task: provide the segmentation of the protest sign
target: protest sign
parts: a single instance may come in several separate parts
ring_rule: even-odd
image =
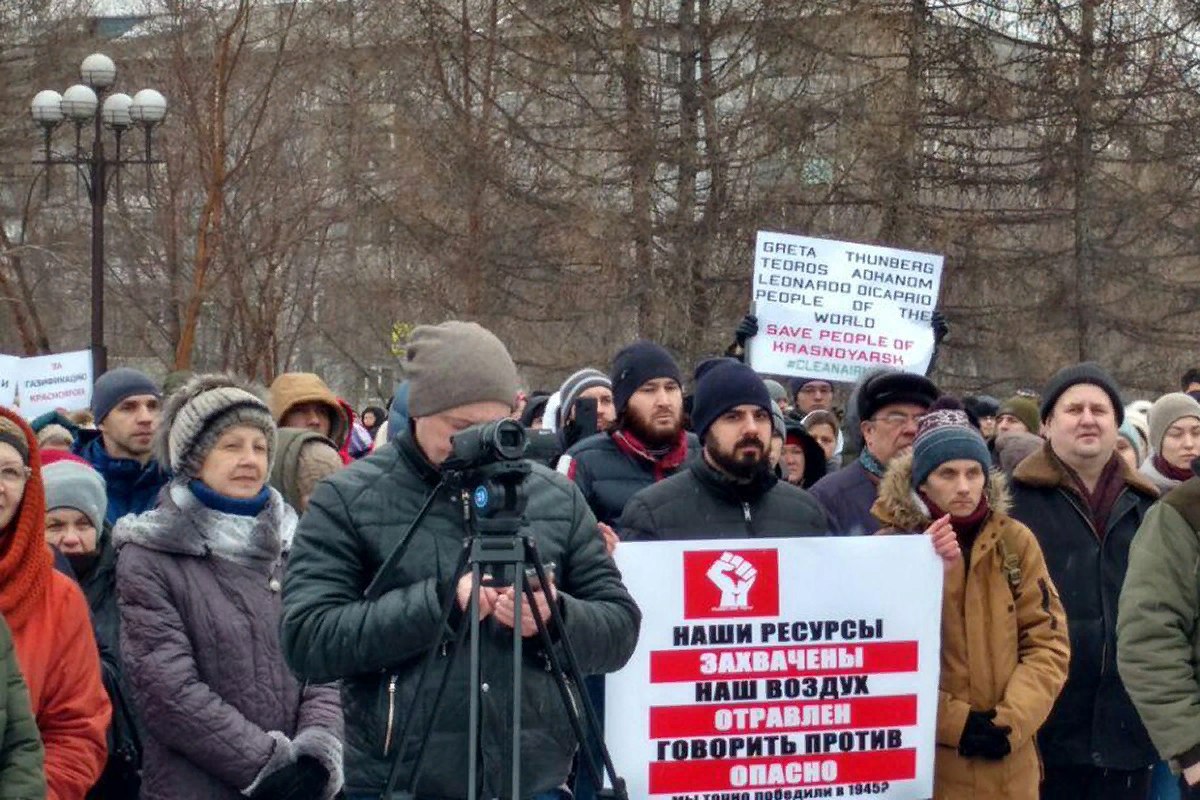
[[[60,408],[70,411],[89,408],[91,401],[93,378],[92,352],[85,350],[21,359],[17,369],[18,379],[17,392],[22,416],[31,420],[47,412]]]
[[[630,797],[670,800],[703,800],[708,796],[758,800],[807,796],[862,797],[915,800],[932,796],[940,641],[942,565],[925,536],[897,536],[623,543],[614,552],[625,581],[644,613],[638,647],[626,667],[606,679],[606,736],[618,773],[627,781]]]
[[[18,378],[18,372],[21,359],[14,356],[0,355],[0,405],[12,407],[14,404]]]
[[[924,374],[933,354],[932,314],[937,304],[943,266],[943,256],[860,244],[760,231],[756,242],[752,300],[759,322],[759,334],[749,342],[749,363],[760,373],[854,382],[868,369],[885,366]]]

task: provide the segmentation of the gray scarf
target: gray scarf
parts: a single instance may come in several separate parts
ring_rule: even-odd
[[[113,529],[113,541],[118,550],[127,543],[134,543],[157,551],[188,556],[221,558],[270,573],[290,548],[298,519],[296,514],[276,490],[271,489],[269,502],[255,518],[215,511],[202,504],[184,483],[175,480],[161,493],[158,507],[140,515],[123,517]]]

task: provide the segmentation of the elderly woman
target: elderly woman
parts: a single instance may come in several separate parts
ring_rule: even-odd
[[[128,682],[144,729],[141,800],[212,800],[248,797],[256,800],[330,800],[342,787],[342,716],[335,686],[302,686],[287,669],[280,650],[281,578],[297,517],[277,491],[266,486],[275,448],[275,425],[265,402],[251,390],[224,376],[198,376],[168,400],[156,444],[158,456],[175,474],[154,511],[120,520],[113,534],[118,552],[117,589],[121,623],[121,648]]]
[[[45,541],[45,501],[39,452],[33,431],[11,410],[0,406],[0,612],[10,628],[17,660],[28,687],[30,701],[45,751],[45,778],[49,800],[81,800],[99,777],[106,758],[105,737],[112,709],[101,681],[100,659],[84,596],[72,579],[54,570],[52,553]],[[0,797],[10,787],[0,783]]]

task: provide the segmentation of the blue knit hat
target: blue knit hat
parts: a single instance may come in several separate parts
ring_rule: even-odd
[[[987,472],[991,467],[992,461],[986,443],[980,434],[971,424],[965,411],[953,409],[942,409],[929,412],[921,417],[913,447],[912,472],[912,484],[914,488],[921,486],[932,472],[945,462],[958,459],[977,461]]]
[[[93,390],[92,401],[92,411],[96,424],[100,424],[113,409],[129,396],[151,395],[160,399],[162,395],[160,388],[144,373],[132,368],[118,368],[105,373],[96,380]]]
[[[624,411],[630,398],[640,386],[651,380],[662,378],[673,379],[682,386],[682,374],[676,362],[669,352],[656,343],[644,340],[635,342],[622,349],[615,357],[610,375],[614,397],[615,408],[618,415]]]
[[[751,405],[759,407],[770,413],[774,406],[763,380],[749,366],[732,359],[712,359],[698,367],[692,416],[695,431],[701,440],[715,421],[728,410],[741,405]]]

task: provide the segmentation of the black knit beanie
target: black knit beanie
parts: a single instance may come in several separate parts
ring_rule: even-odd
[[[1087,384],[1096,386],[1104,391],[1109,397],[1113,405],[1118,428],[1124,421],[1124,409],[1118,386],[1115,381],[1105,369],[1095,362],[1085,362],[1063,368],[1050,379],[1043,390],[1040,411],[1040,415],[1043,422],[1051,415],[1058,400],[1067,390],[1076,385]]]
[[[731,359],[715,359],[702,370],[698,370],[692,419],[695,431],[702,441],[708,430],[717,419],[728,410],[743,405],[751,405],[759,407],[770,413],[773,406],[769,393],[761,377],[745,364]]]
[[[614,359],[610,376],[614,395],[614,404],[618,415],[624,412],[629,400],[639,387],[651,380],[662,378],[673,379],[682,386],[682,374],[673,357],[662,347],[655,343],[642,340],[629,345],[620,351]]]

